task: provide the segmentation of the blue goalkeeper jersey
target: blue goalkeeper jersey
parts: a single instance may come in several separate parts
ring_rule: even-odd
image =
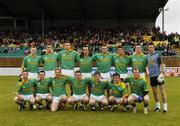
[[[151,77],[155,77],[159,75],[160,73],[160,68],[161,60],[159,54],[157,52],[153,52],[155,53],[149,54],[147,55],[148,59],[148,64],[149,76]]]

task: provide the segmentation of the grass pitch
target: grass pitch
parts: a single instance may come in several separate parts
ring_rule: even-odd
[[[74,111],[69,105],[65,111],[58,111],[54,113],[46,110],[37,110],[29,111],[28,109],[20,112],[17,105],[13,101],[14,94],[13,93],[13,89],[17,81],[17,77],[0,77],[0,126],[45,126],[43,125],[52,126],[72,126],[70,125],[77,126],[113,126],[117,125],[122,126],[136,126],[134,125],[141,126],[179,126],[180,124],[180,77],[166,77],[166,87],[168,99],[168,113],[165,114],[161,112],[157,113],[153,112],[153,106],[154,102],[151,89],[149,87],[150,93],[150,111],[148,115],[143,114],[143,105],[137,104],[138,110],[136,114],[134,114],[130,111],[124,113],[119,110],[117,110],[113,113],[108,110],[100,111],[96,111],[94,112],[89,109],[85,111],[80,110]]]

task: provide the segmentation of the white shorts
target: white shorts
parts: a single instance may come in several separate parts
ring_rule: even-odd
[[[61,70],[62,75],[64,75],[74,77],[74,70],[62,69]]]
[[[83,79],[87,77],[90,77],[91,79],[92,75],[91,73],[82,73],[82,77]]]
[[[136,100],[139,96],[134,93],[131,94],[131,95],[136,97]]]
[[[104,79],[102,80],[111,81],[111,79],[110,72],[106,72],[108,73],[101,73],[101,77]]]
[[[124,74],[120,74],[120,78],[124,79],[128,77],[128,73]]]
[[[73,96],[76,100],[80,101],[78,100],[82,100],[83,97],[88,95],[85,94],[81,95],[77,95],[73,94]]]
[[[59,97],[53,96],[53,102],[59,103],[62,97],[67,95],[65,94],[60,95]]]
[[[31,95],[21,95],[25,101],[27,101],[32,97],[33,97],[32,93]]]
[[[45,76],[46,78],[55,77],[55,70],[51,70],[49,71],[45,71]]]
[[[91,98],[92,98],[99,102],[102,101],[103,97],[104,98],[106,97],[103,95],[99,96],[95,96],[91,94],[90,97]]]
[[[33,73],[29,72],[28,75],[29,73],[28,78],[29,79],[37,79],[38,75],[37,73]]]
[[[49,93],[43,94],[37,93],[36,96],[40,96],[42,99],[46,99],[48,95],[51,95]]]

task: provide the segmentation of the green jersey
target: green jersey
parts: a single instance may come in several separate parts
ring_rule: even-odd
[[[89,83],[90,83],[90,79],[89,78],[85,78],[81,80],[78,80],[74,78],[70,77],[69,76],[70,83],[72,87],[73,93],[73,94],[77,95],[81,95],[86,94],[86,89]]]
[[[37,73],[39,68],[41,57],[36,55],[35,56],[29,55],[27,56],[25,56],[23,60],[22,67],[25,69],[29,72],[33,73]]]
[[[52,53],[50,54],[46,54],[42,57],[42,61],[44,66],[44,70],[48,71],[49,70],[55,70],[58,66],[58,54],[56,53]]]
[[[116,54],[116,55],[113,56],[113,61],[115,69],[115,72],[120,74],[124,74],[128,73],[128,65],[130,65],[130,57],[128,56],[120,56]]]
[[[110,71],[112,64],[112,54],[108,54],[110,53],[106,54],[98,53],[93,56],[93,60],[96,61],[97,69],[98,71],[102,73],[106,73]]]
[[[58,97],[64,94],[66,94],[66,84],[68,83],[67,78],[68,77],[63,77],[59,78],[52,78],[51,80],[52,94],[54,96]]]
[[[122,97],[126,94],[127,94],[127,90],[126,86],[124,82],[122,82],[118,84],[110,84],[111,95],[117,98],[121,98]]]
[[[88,57],[79,58],[79,61],[78,59],[80,67],[80,71],[83,73],[91,73],[92,72],[93,58],[88,56]]]
[[[34,88],[35,80],[31,79],[30,78],[27,82],[23,82],[23,79],[20,83],[19,81],[18,84],[16,86],[16,92],[18,92],[18,94],[23,95],[30,95],[34,93],[33,86]]]
[[[138,67],[140,73],[146,72],[146,67],[148,63],[148,59],[146,55],[142,54],[140,55],[131,55],[130,57],[132,64],[132,66],[133,68]]]
[[[102,81],[98,82],[97,82],[93,79],[90,80],[91,89],[91,93],[92,95],[97,96],[105,95],[105,92],[108,88],[109,90],[109,83],[107,82],[100,82]]]
[[[77,52],[75,51],[69,51],[63,50],[58,53],[60,61],[60,65],[62,69],[66,69],[70,70],[74,69],[76,61],[78,61],[78,59],[79,57]]]
[[[36,91],[36,93],[44,94],[49,93],[50,93],[50,90],[51,82],[49,78],[45,78],[44,80],[40,80],[36,81],[35,87]]]
[[[143,78],[139,77],[139,79],[136,79],[132,76],[127,78],[124,80],[125,83],[129,83],[130,84],[131,92],[132,93],[136,93],[134,94],[141,96],[139,95],[143,95],[143,92],[147,90],[147,84],[145,80]]]

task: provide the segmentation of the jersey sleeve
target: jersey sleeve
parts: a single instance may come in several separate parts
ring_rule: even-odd
[[[123,82],[125,83],[129,83],[130,82],[130,78],[128,77],[124,79]]]
[[[75,61],[78,62],[80,61],[80,57],[78,52],[75,51]]]

